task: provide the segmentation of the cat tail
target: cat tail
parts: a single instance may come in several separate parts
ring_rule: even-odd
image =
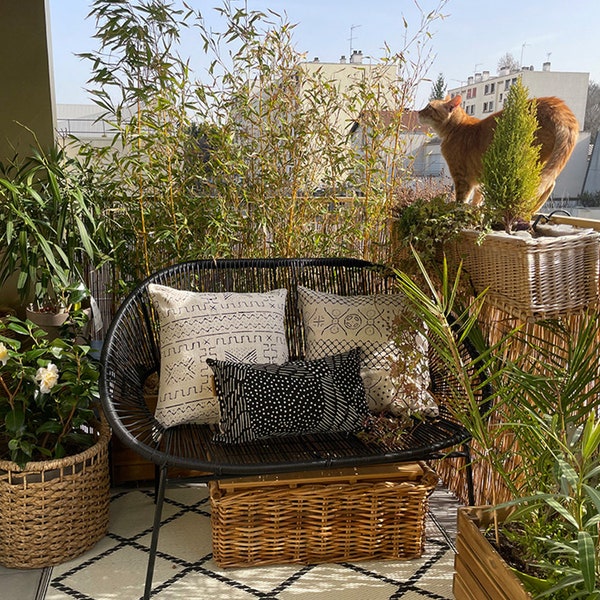
[[[541,173],[541,181],[538,190],[538,195],[539,199],[536,207],[535,212],[539,210],[549,197],[554,188],[556,179],[568,161],[577,143],[579,134],[579,125],[573,114],[571,118],[562,119],[555,123],[555,143],[552,152],[544,166]]]

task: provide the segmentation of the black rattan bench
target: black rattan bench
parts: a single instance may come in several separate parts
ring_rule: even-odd
[[[201,260],[176,265],[157,272],[137,287],[122,304],[113,321],[104,342],[102,354],[101,397],[106,416],[114,432],[125,444],[156,465],[159,473],[153,534],[146,581],[145,598],[150,594],[168,467],[177,467],[205,472],[204,481],[243,475],[254,475],[413,461],[460,456],[465,458],[469,499],[473,504],[473,489],[469,453],[469,435],[444,405],[445,375],[430,356],[431,390],[439,402],[439,416],[433,419],[419,420],[395,442],[369,440],[355,434],[337,433],[274,438],[244,444],[220,444],[213,441],[214,426],[186,424],[166,429],[157,422],[145,401],[144,388],[147,379],[160,370],[159,328],[148,292],[148,284],[156,283],[184,290],[219,292],[261,292],[279,288],[287,288],[286,327],[290,360],[303,358],[304,333],[298,308],[297,285],[341,295],[394,293],[396,289],[393,272],[360,259],[277,259]]]

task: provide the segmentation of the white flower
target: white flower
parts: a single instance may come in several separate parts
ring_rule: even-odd
[[[46,367],[42,367],[37,370],[36,376],[36,380],[40,382],[39,385],[41,393],[48,393],[56,384],[58,382],[59,374],[57,367],[53,363],[49,363]]]
[[[0,342],[0,361],[2,364],[2,366],[5,366],[7,362],[9,357],[8,350],[4,344]]]

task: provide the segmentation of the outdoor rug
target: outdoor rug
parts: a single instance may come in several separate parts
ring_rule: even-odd
[[[386,600],[390,599],[419,600],[425,599],[452,600],[453,549],[451,528],[455,518],[455,505],[446,492],[436,490],[431,500],[432,511],[436,516],[428,520],[426,549],[422,557],[411,561],[372,561],[334,564],[269,566],[245,568],[219,568],[212,559],[210,527],[210,505],[205,486],[167,488],[153,587],[152,598],[160,600],[250,600],[255,598],[286,600]],[[45,600],[138,600],[142,597],[154,507],[151,490],[143,489],[116,490],[112,498],[109,532],[93,549],[77,559],[54,568]]]

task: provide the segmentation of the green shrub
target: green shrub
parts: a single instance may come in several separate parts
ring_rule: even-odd
[[[539,161],[539,146],[535,142],[535,133],[538,127],[535,104],[527,99],[528,91],[519,78],[511,87],[508,93],[502,114],[498,119],[493,139],[483,157],[482,187],[486,217],[491,225],[501,224],[508,233],[519,219],[529,222],[535,209],[542,165]]]

